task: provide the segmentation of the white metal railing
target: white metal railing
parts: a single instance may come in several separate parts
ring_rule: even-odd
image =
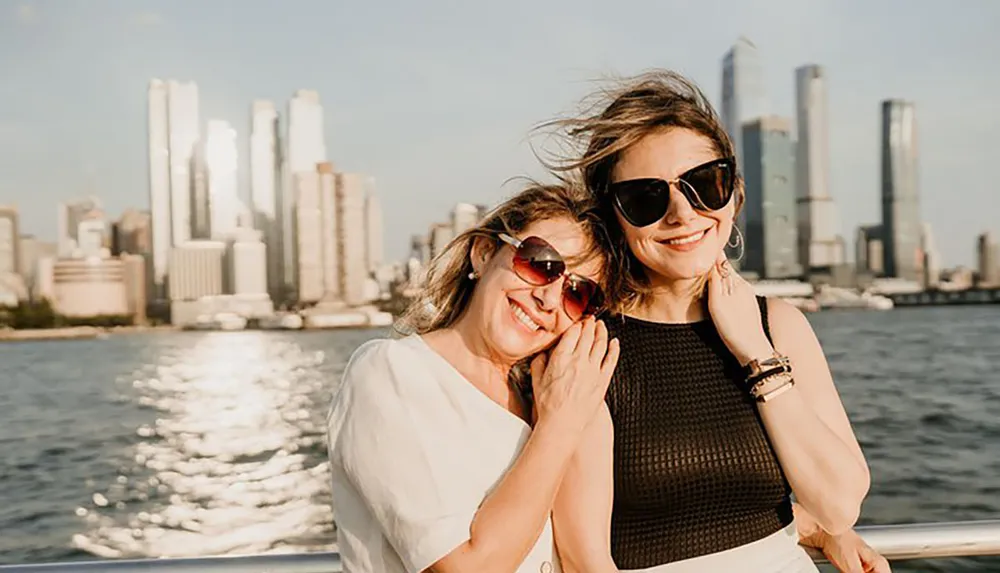
[[[0,573],[76,573],[97,572],[122,573],[145,572],[180,573],[334,573],[342,571],[339,555],[333,552],[317,553],[166,559],[120,560],[54,563],[48,564],[0,566]],[[890,561],[972,556],[1000,556],[1000,520],[957,522],[872,526],[858,526],[857,531],[867,542]],[[822,556],[812,551],[815,560],[822,561]]]

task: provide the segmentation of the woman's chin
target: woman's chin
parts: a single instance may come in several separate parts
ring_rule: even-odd
[[[710,271],[712,267],[712,262],[690,261],[683,264],[672,263],[660,265],[659,268],[649,267],[664,281],[672,282],[677,281],[686,281],[704,278]]]
[[[537,333],[520,332],[516,328],[494,333],[493,340],[494,351],[512,361],[517,361],[535,354],[543,348],[549,337],[541,336]]]

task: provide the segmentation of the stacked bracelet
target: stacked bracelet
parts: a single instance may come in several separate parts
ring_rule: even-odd
[[[752,387],[750,393],[759,402],[764,403],[778,396],[794,386],[795,381],[790,372],[778,372],[760,381]]]
[[[783,393],[794,385],[791,363],[788,357],[776,353],[772,356],[762,360],[755,359],[750,361],[745,368],[745,386],[748,392],[759,402],[766,402]]]

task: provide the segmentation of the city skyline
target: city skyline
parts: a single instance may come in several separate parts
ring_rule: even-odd
[[[31,3],[33,16],[25,17],[15,5],[0,25],[0,52],[19,56],[0,59],[0,68],[14,85],[37,85],[32,79],[43,73],[82,87],[73,99],[60,90],[0,92],[0,141],[0,202],[19,205],[22,232],[55,239],[54,204],[96,191],[112,215],[146,204],[148,182],[142,93],[151,77],[180,78],[199,85],[201,128],[209,117],[225,120],[235,127],[240,160],[249,156],[247,109],[254,98],[275,101],[285,122],[284,104],[297,89],[318,90],[328,117],[323,135],[338,169],[372,174],[378,181],[385,219],[387,260],[404,256],[411,235],[424,229],[455,202],[493,204],[515,189],[502,183],[517,174],[540,174],[525,141],[532,125],[570,109],[593,85],[586,81],[610,72],[631,73],[653,66],[673,67],[693,77],[719,107],[721,57],[741,35],[758,45],[771,114],[794,116],[794,69],[811,62],[823,66],[828,82],[831,194],[841,214],[840,235],[852,238],[858,225],[880,222],[880,101],[897,97],[915,102],[921,136],[920,163],[921,215],[936,230],[944,266],[975,264],[970,246],[980,232],[997,229],[987,209],[960,209],[949,196],[958,186],[969,202],[989,205],[993,195],[970,167],[988,160],[998,116],[989,99],[998,80],[986,72],[996,45],[985,24],[1000,9],[977,1],[959,18],[944,5],[887,2],[877,8],[769,3],[787,17],[780,27],[759,8],[736,7],[711,37],[659,36],[653,47],[647,34],[617,31],[608,22],[574,16],[578,29],[600,31],[601,41],[566,40],[560,50],[534,62],[523,53],[550,44],[560,32],[558,8],[545,7],[525,19],[514,7],[494,19],[539,40],[492,52],[474,32],[434,39],[406,31],[407,25],[443,12],[433,4],[417,15],[406,5],[389,14],[360,11],[336,39],[316,40],[301,54],[282,47],[282,37],[308,35],[305,29],[281,31],[259,46],[251,38],[268,20],[262,4],[240,5],[246,37],[227,37],[227,57],[212,48],[222,15],[212,6],[199,11],[199,18],[185,18],[194,5],[147,4],[148,14],[119,2],[92,11],[77,4]],[[78,50],[42,39],[76,33],[69,21],[107,27],[103,41]],[[310,28],[312,20],[343,21],[347,15],[317,4],[301,27]],[[920,22],[935,22],[935,44],[929,47],[918,33]],[[238,189],[245,203],[249,192],[248,164],[241,160]],[[647,21],[675,12],[646,3]],[[472,7],[444,13],[453,21],[475,17]],[[685,9],[686,17],[703,18],[714,9],[710,6]],[[354,30],[373,26],[378,33],[369,40]],[[882,37],[887,22],[906,33]],[[805,32],[797,27],[822,19],[824,26]],[[189,43],[173,51],[162,49],[183,38]],[[447,51],[456,42],[468,47],[464,54]],[[108,81],[86,81],[97,72]],[[850,29],[852,42],[837,39]]]

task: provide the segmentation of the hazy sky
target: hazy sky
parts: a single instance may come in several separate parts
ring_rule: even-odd
[[[946,264],[973,263],[975,235],[989,228],[1000,234],[997,166],[1000,162],[1000,62],[1000,1],[851,0],[659,0],[372,1],[272,0],[151,1],[131,0],[0,0],[0,203],[16,203],[22,211],[23,231],[54,239],[57,202],[96,192],[114,217],[128,206],[147,208],[146,88],[151,77],[194,80],[200,87],[202,119],[227,119],[238,129],[245,195],[249,106],[255,97],[275,100],[284,115],[290,95],[298,88],[318,89],[325,104],[327,149],[337,169],[373,174],[384,208],[388,256],[404,255],[410,235],[445,217],[455,201],[492,204],[517,188],[503,183],[514,175],[541,174],[526,142],[532,125],[569,110],[601,77],[669,66],[690,75],[719,104],[722,55],[741,34],[756,42],[764,63],[771,113],[793,115],[793,69],[806,62],[825,65],[829,81],[832,189],[851,252],[857,224],[879,221],[879,101],[891,97],[916,101],[920,143],[921,211],[931,224]]]

